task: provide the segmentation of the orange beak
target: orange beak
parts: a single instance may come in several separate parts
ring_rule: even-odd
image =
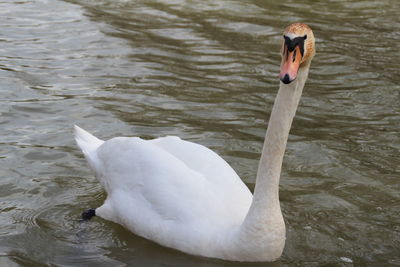
[[[280,79],[284,84],[288,84],[292,82],[292,81],[296,79],[298,71],[302,57],[299,46],[296,46],[294,50],[290,52],[285,44],[284,51],[284,52],[281,64],[280,71]]]

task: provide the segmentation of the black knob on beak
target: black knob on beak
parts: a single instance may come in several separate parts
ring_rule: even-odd
[[[288,84],[294,80],[292,80],[290,79],[288,74],[284,74],[286,75],[282,78],[281,76],[280,80],[285,84]]]

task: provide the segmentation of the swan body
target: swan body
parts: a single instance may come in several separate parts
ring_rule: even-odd
[[[206,147],[171,136],[148,140],[135,137],[118,137],[104,142],[75,125],[75,137],[89,164],[107,193],[107,197],[103,205],[95,209],[95,215],[120,224],[137,234],[165,246],[191,254],[236,261],[269,261],[277,259],[283,251],[285,240],[285,226],[279,203],[279,179],[284,152],[292,120],[294,116],[308,72],[309,64],[314,53],[314,38],[311,30],[307,25],[297,23],[288,27],[285,32],[285,36],[291,35],[290,39],[307,36],[302,45],[306,48],[300,55],[292,54],[297,48],[300,54],[300,45],[294,48],[290,41],[283,42],[283,60],[281,66],[281,87],[278,93],[271,116],[258,171],[254,196],[227,162],[214,152]],[[290,56],[290,61],[297,64],[298,71],[284,59]]]

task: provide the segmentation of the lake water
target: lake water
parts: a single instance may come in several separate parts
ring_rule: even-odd
[[[0,2],[0,266],[293,266],[353,266],[400,266],[400,56],[400,2],[396,0],[366,1],[333,0],[329,1],[252,1],[196,1],[166,0],[152,1],[110,0],[94,1],[22,0]],[[311,26],[317,39],[317,52],[290,135],[281,178],[280,196],[287,229],[285,252],[276,263],[237,264],[183,254],[138,237],[116,224],[97,218],[85,223],[79,223],[80,213],[87,208],[99,206],[106,196],[73,140],[73,125],[77,124],[104,139],[116,136],[140,136],[144,138],[173,135],[208,146],[217,152],[230,163],[250,188],[254,188],[255,175],[268,119],[278,86],[279,52],[283,28],[295,21],[303,21]]]

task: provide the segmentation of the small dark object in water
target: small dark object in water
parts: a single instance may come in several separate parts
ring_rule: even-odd
[[[85,221],[89,220],[94,216],[96,216],[95,211],[95,209],[89,209],[85,211],[82,214],[82,220]]]

